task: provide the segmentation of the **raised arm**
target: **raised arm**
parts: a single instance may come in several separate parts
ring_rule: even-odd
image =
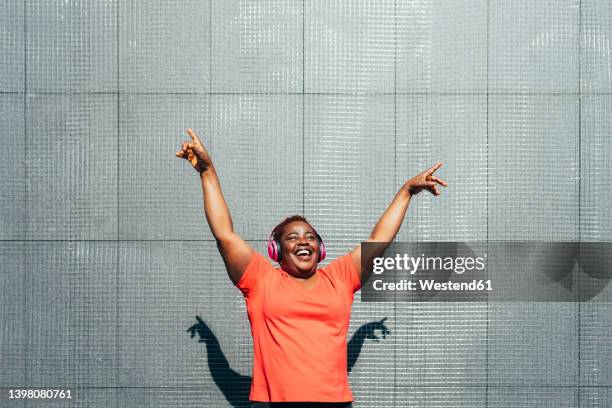
[[[187,133],[193,141],[183,143],[181,150],[175,153],[177,157],[188,160],[195,170],[199,172],[203,193],[204,209],[207,221],[223,259],[229,276],[234,284],[239,281],[250,260],[253,251],[251,247],[234,232],[231,216],[222,192],[218,177],[211,159],[207,151],[197,136],[191,129],[187,129]]]
[[[378,249],[380,253],[372,254],[370,256],[379,256],[390,244],[398,233],[404,218],[411,199],[415,195],[423,190],[427,190],[436,196],[440,195],[436,183],[446,187],[447,183],[432,174],[443,165],[440,162],[404,183],[392,201],[378,221],[375,226],[366,242],[378,242],[382,243]],[[351,252],[351,258],[355,267],[359,273],[362,285],[368,280],[370,271],[362,271],[361,264],[361,246],[359,243]]]

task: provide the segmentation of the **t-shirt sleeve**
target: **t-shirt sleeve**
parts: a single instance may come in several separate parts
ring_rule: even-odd
[[[344,283],[354,293],[361,288],[361,283],[359,274],[352,261],[350,253],[344,255],[333,260],[326,268],[332,276],[336,277]]]
[[[236,285],[241,291],[246,298],[252,293],[255,286],[263,280],[267,272],[274,269],[271,263],[259,253],[255,251],[252,251],[252,256],[240,279]]]

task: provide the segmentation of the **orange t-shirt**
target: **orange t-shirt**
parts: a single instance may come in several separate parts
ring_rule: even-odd
[[[305,401],[322,402],[351,402],[353,398],[348,382],[347,367],[347,344],[346,339],[354,293],[361,288],[359,277],[348,254],[338,258],[325,267],[317,270],[318,280],[314,287],[307,290],[291,279],[285,271],[275,267],[260,254],[255,251],[237,286],[244,295],[253,338],[254,354],[253,376],[249,398],[254,401],[275,402],[293,402]]]

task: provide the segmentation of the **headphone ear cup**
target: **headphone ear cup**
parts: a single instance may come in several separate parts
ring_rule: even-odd
[[[281,246],[279,241],[274,240],[276,248],[277,248],[277,258],[276,260],[279,264],[281,261],[282,257],[282,253]]]
[[[326,256],[326,251],[324,242],[319,238],[320,249],[319,250],[319,258],[318,262],[320,262],[324,260]]]
[[[276,240],[270,239],[269,238],[268,245],[268,254],[271,259],[277,262],[281,261],[280,260],[280,249]]]

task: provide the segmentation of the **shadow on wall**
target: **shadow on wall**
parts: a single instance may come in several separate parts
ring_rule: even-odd
[[[197,332],[200,338],[199,342],[206,344],[207,355],[209,368],[214,381],[226,398],[229,403],[234,407],[248,407],[250,403],[248,396],[250,391],[251,377],[242,375],[231,368],[225,356],[222,351],[218,340],[207,324],[198,316],[196,316],[197,323],[187,329],[193,339]],[[380,340],[375,333],[379,330],[384,340],[390,332],[384,323],[387,318],[386,317],[378,321],[371,322],[363,325],[357,330],[351,338],[347,346],[347,362],[348,372],[350,373],[358,358],[365,340],[370,339],[377,341]]]

